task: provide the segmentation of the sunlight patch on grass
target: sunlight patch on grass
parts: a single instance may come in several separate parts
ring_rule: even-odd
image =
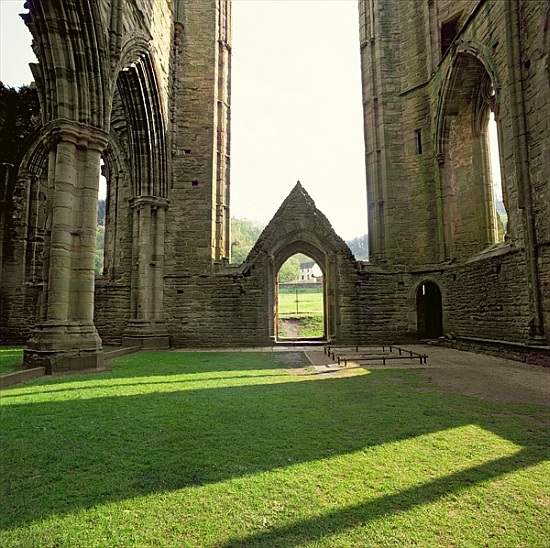
[[[34,390],[27,390],[20,392],[15,389],[3,394],[4,405],[16,405],[33,404],[49,401],[64,401],[154,394],[213,389],[270,384],[308,380],[307,378],[290,377],[279,370],[241,371],[236,370],[226,374],[185,374],[166,376],[142,377],[132,378],[130,382],[123,382],[119,380],[93,380],[76,383],[67,382],[61,387],[50,388],[43,390],[38,387]]]
[[[549,534],[547,496],[550,472],[545,411],[536,407],[493,404],[469,397],[430,392],[425,380],[412,370],[380,370],[349,378],[292,377],[285,372],[299,354],[144,352],[114,360],[111,372],[36,380],[25,386],[2,392],[1,486],[0,546],[318,546],[455,545],[544,546]]]
[[[376,511],[341,526],[338,534],[326,535],[320,541],[322,546],[346,545],[359,546],[368,538],[370,542],[384,543],[393,538],[401,543],[409,543],[414,539],[421,543],[435,542],[443,532],[456,540],[465,521],[475,522],[479,509],[479,497],[494,497],[491,484],[499,481],[498,498],[492,502],[500,504],[514,489],[517,472],[508,477],[490,480],[479,486],[473,481],[462,486],[450,496],[436,494],[425,502],[420,499],[404,512],[395,511],[391,501],[398,500],[406,509],[416,490],[444,478],[519,452],[519,446],[474,425],[460,427],[317,460],[297,463],[288,455],[285,465],[274,470],[262,471],[244,466],[235,472],[240,476],[220,482],[203,484],[199,477],[194,485],[113,502],[33,523],[30,527],[12,530],[5,537],[8,542],[26,529],[43,546],[50,546],[69,532],[71,545],[111,544],[114,531],[117,544],[164,545],[176,544],[210,546],[219,545],[252,535],[260,535],[278,528],[295,528],[303,534],[301,522],[318,521],[341,512],[361,513],[372,507]],[[484,508],[484,514],[490,516],[489,529],[503,542],[508,534],[500,528],[499,508]],[[477,453],[466,460],[461,450],[463,440],[469,440]],[[526,469],[525,473],[543,474],[548,468],[538,464],[539,470]],[[443,452],[446,458],[434,459],[434,450]],[[478,536],[486,523],[473,531]],[[518,528],[513,539],[522,533]]]

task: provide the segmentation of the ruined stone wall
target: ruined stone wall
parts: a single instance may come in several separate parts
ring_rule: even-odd
[[[173,175],[167,224],[167,272],[171,274],[186,272],[195,274],[209,270],[213,262],[229,257],[229,116],[230,102],[229,93],[230,3],[226,0],[187,0],[178,4],[173,50],[173,95],[172,118],[173,144],[172,155]]]
[[[374,2],[360,2],[361,27],[374,29],[374,36],[367,36],[366,50],[389,40],[400,56],[362,57],[368,167],[370,161],[369,135],[384,133],[385,139],[380,144],[380,157],[389,156],[398,166],[398,173],[388,170],[377,178],[368,177],[369,195],[384,193],[384,223],[393,226],[383,248],[377,239],[371,240],[372,259],[376,263],[411,271],[418,270],[423,264],[426,271],[454,272],[439,278],[446,288],[445,329],[473,336],[514,340],[527,340],[535,312],[534,270],[530,262],[532,254],[538,255],[540,280],[538,288],[544,308],[545,328],[548,334],[548,202],[549,141],[548,118],[548,6],[542,1],[501,2],[493,0],[438,0],[422,2],[405,0],[378,0]],[[461,56],[475,56],[496,87],[496,103],[503,187],[509,222],[508,235],[500,256],[484,253],[490,246],[490,217],[482,148],[484,136],[471,131],[479,122],[475,95],[481,87],[476,84],[468,96],[468,78],[474,76],[461,65]],[[379,89],[394,84],[393,76],[386,78],[383,70],[391,65],[400,78],[400,90],[391,98],[402,116],[392,120],[371,117],[372,105],[384,99],[367,80],[377,73]],[[441,52],[441,25],[458,16],[458,33],[447,52]],[[522,118],[521,103],[525,106],[528,178],[522,170],[522,132],[515,120]],[[381,28],[391,9],[398,14],[397,30],[382,36]],[[369,232],[378,231],[381,210],[371,203],[369,211]],[[514,36],[515,6],[519,6],[518,36]],[[422,132],[422,152],[417,151],[416,131]],[[535,241],[528,235],[529,222],[536,225]],[[532,195],[532,209],[526,200],[525,187]]]
[[[335,342],[373,343],[410,341],[417,333],[416,292],[419,284],[429,280],[441,287],[444,334],[524,342],[532,336],[536,281],[548,335],[550,320],[549,68],[548,7],[544,1],[448,0],[359,0],[365,117],[365,130],[371,263],[358,263],[299,185],[284,202],[243,265],[228,266],[230,62],[230,2],[226,0],[100,0],[105,31],[120,38],[121,58],[113,57],[111,82],[145,50],[151,58],[158,88],[168,153],[167,206],[164,276],[159,279],[164,246],[137,246],[134,201],[140,181],[133,181],[129,124],[120,100],[116,96],[111,121],[112,142],[105,156],[110,170],[107,268],[103,278],[96,281],[94,322],[105,344],[121,342],[130,318],[140,319],[135,294],[144,294],[143,303],[156,310],[147,320],[158,322],[159,283],[164,290],[163,317],[174,346],[226,346],[268,344],[274,341],[273,299],[276,270],[289,253],[304,252],[323,265],[327,284],[328,336]],[[485,72],[495,85],[503,180],[509,219],[508,237],[504,245],[492,245],[488,238],[487,190],[484,186],[481,136],[475,134],[477,93]],[[12,284],[10,298],[1,302],[0,336],[12,340],[26,338],[37,315],[40,287],[28,283],[27,250],[13,270],[27,281]],[[23,191],[10,229],[28,249],[33,225],[42,224]],[[441,52],[441,25],[458,16],[458,32],[448,52]],[[151,287],[140,284],[140,272],[148,273]],[[158,214],[166,204],[142,204]],[[13,276],[3,273],[2,291]],[[522,39],[513,38],[516,23]],[[474,57],[478,65],[461,62]],[[510,9],[519,5],[518,18]],[[517,124],[524,119],[525,132]]]
[[[324,272],[327,306],[327,329],[330,340],[337,342],[367,342],[376,343],[410,339],[407,308],[410,304],[407,299],[408,286],[402,279],[407,276],[357,263],[346,245],[334,232],[325,216],[320,212],[299,183],[284,202],[262,234],[243,265],[226,268],[214,273],[206,273],[198,276],[174,275],[165,277],[165,305],[172,342],[177,346],[220,346],[270,344],[275,343],[274,314],[275,283],[278,269],[287,258],[297,252],[306,253],[316,261]]]
[[[521,18],[524,36],[522,56],[522,73],[524,85],[529,158],[529,175],[533,198],[534,219],[540,280],[540,290],[547,336],[550,334],[550,6],[544,2],[531,3],[524,1],[521,4]]]
[[[167,321],[174,346],[222,346],[271,344],[268,325],[269,311],[267,297],[268,288],[266,272],[256,268],[250,276],[244,276],[235,272],[212,274],[204,276],[174,276],[165,278],[165,304]]]
[[[106,280],[96,279],[94,310],[94,322],[101,338],[104,344],[121,344],[123,334],[128,322],[130,303],[130,285]]]

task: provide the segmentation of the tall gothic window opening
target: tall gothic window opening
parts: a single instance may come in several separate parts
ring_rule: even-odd
[[[498,129],[494,111],[491,110],[487,118],[486,134],[489,153],[488,157],[489,161],[489,170],[490,184],[492,196],[493,216],[495,243],[499,243],[504,241],[507,229],[508,217],[504,204],[501,174],[500,157],[498,138]]]
[[[103,275],[104,265],[105,232],[106,216],[107,181],[104,174],[105,168],[105,163],[102,158],[99,165],[101,166],[100,175],[98,197],[98,211],[97,216],[96,239],[95,272],[97,277]]]

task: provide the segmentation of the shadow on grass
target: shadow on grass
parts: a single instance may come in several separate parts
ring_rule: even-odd
[[[477,424],[524,447],[520,454],[476,467],[408,491],[330,515],[315,523],[304,522],[275,532],[234,542],[269,545],[274,535],[286,537],[289,544],[317,537],[308,527],[314,526],[328,534],[388,511],[404,510],[485,479],[528,466],[545,458],[548,449],[534,442],[523,421],[495,416],[494,406],[461,398],[414,392],[384,381],[396,372],[379,371],[360,377],[286,382],[283,378],[279,383],[202,389],[187,389],[136,395],[5,405],[2,411],[2,510],[0,524],[2,528],[11,528],[55,514],[62,514],[112,501],[226,480],[325,458],[469,424]]]
[[[371,501],[328,513],[315,518],[303,520],[288,526],[279,527],[241,538],[235,538],[219,547],[224,548],[233,548],[247,546],[279,546],[292,547],[319,540],[325,537],[356,527],[385,516],[407,511],[417,506],[431,503],[451,493],[457,493],[475,484],[494,479],[510,472],[536,464],[542,460],[541,455],[525,450],[511,456],[491,461],[394,494],[377,498]]]

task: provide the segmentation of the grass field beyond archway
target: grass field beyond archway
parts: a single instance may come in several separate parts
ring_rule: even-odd
[[[316,261],[306,255],[299,253],[291,256],[281,265],[276,280],[277,309],[275,319],[277,323],[277,339],[323,339],[326,335],[325,304],[325,279],[324,272]]]
[[[548,410],[534,406],[489,403],[470,397],[438,393],[415,371],[379,370],[344,378],[289,375],[286,368],[306,365],[299,353],[219,353],[145,352],[113,360],[111,373],[41,379],[1,392],[1,546],[333,546],[444,545],[545,546],[549,533]]]

